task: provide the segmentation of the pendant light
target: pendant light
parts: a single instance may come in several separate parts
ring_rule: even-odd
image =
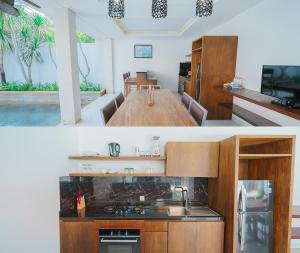
[[[124,4],[124,0],[109,0],[109,15],[110,17],[119,19],[124,18],[124,8],[125,10]]]
[[[155,18],[166,18],[167,16],[167,0],[153,0],[152,3],[152,17]]]
[[[212,15],[213,11],[213,0],[197,0],[196,5],[196,16],[203,17],[207,17],[211,15]]]

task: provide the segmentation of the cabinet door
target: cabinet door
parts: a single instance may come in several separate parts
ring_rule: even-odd
[[[168,237],[168,253],[173,253],[223,253],[224,235],[224,222],[169,222]]]
[[[78,222],[60,221],[60,241],[61,253],[98,253],[98,234],[93,222]]]
[[[168,244],[167,243],[168,237],[168,233],[166,232],[145,232],[144,235],[145,241],[144,239],[145,244],[145,248],[144,253],[166,253]]]
[[[189,177],[217,177],[218,175],[219,148],[219,143],[215,142],[169,142],[166,146],[167,161],[166,170],[166,176]]]

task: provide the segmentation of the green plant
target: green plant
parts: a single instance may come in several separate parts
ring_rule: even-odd
[[[92,37],[82,32],[78,31],[77,32],[77,36],[80,43],[95,43],[95,39]]]
[[[6,82],[6,77],[4,67],[4,52],[7,51],[12,51],[13,49],[11,41],[11,38],[8,29],[7,23],[8,19],[7,20],[7,15],[0,11],[0,82]]]
[[[50,83],[38,84],[34,85],[30,83],[29,83],[8,82],[0,84],[0,90],[7,91],[58,91],[59,87],[57,83]],[[80,90],[83,91],[99,91],[99,92],[103,90],[99,84],[94,84],[91,82],[85,83],[87,82],[82,82],[80,85]]]
[[[8,21],[9,26],[16,56],[22,72],[23,76],[27,83],[32,83],[32,65],[34,61],[42,64],[43,60],[40,50],[42,46],[47,40],[46,31],[47,23],[46,19],[42,16],[38,14],[26,11],[26,10],[22,5],[17,6],[20,14],[18,17],[9,16]],[[27,68],[27,71],[24,69]]]

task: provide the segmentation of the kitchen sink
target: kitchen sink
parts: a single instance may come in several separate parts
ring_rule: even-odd
[[[220,215],[207,207],[189,207],[187,210],[185,207],[179,206],[169,206],[167,210],[168,216],[178,216],[178,217],[182,216],[201,217],[215,217]]]
[[[170,207],[168,207],[168,216],[187,216],[189,215],[189,211],[184,207],[174,206]]]

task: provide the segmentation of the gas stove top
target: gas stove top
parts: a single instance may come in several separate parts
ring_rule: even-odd
[[[126,205],[111,205],[109,206],[105,206],[103,209],[103,213],[107,215],[116,216],[122,216],[139,215],[145,215],[149,209],[149,207],[145,206]]]

